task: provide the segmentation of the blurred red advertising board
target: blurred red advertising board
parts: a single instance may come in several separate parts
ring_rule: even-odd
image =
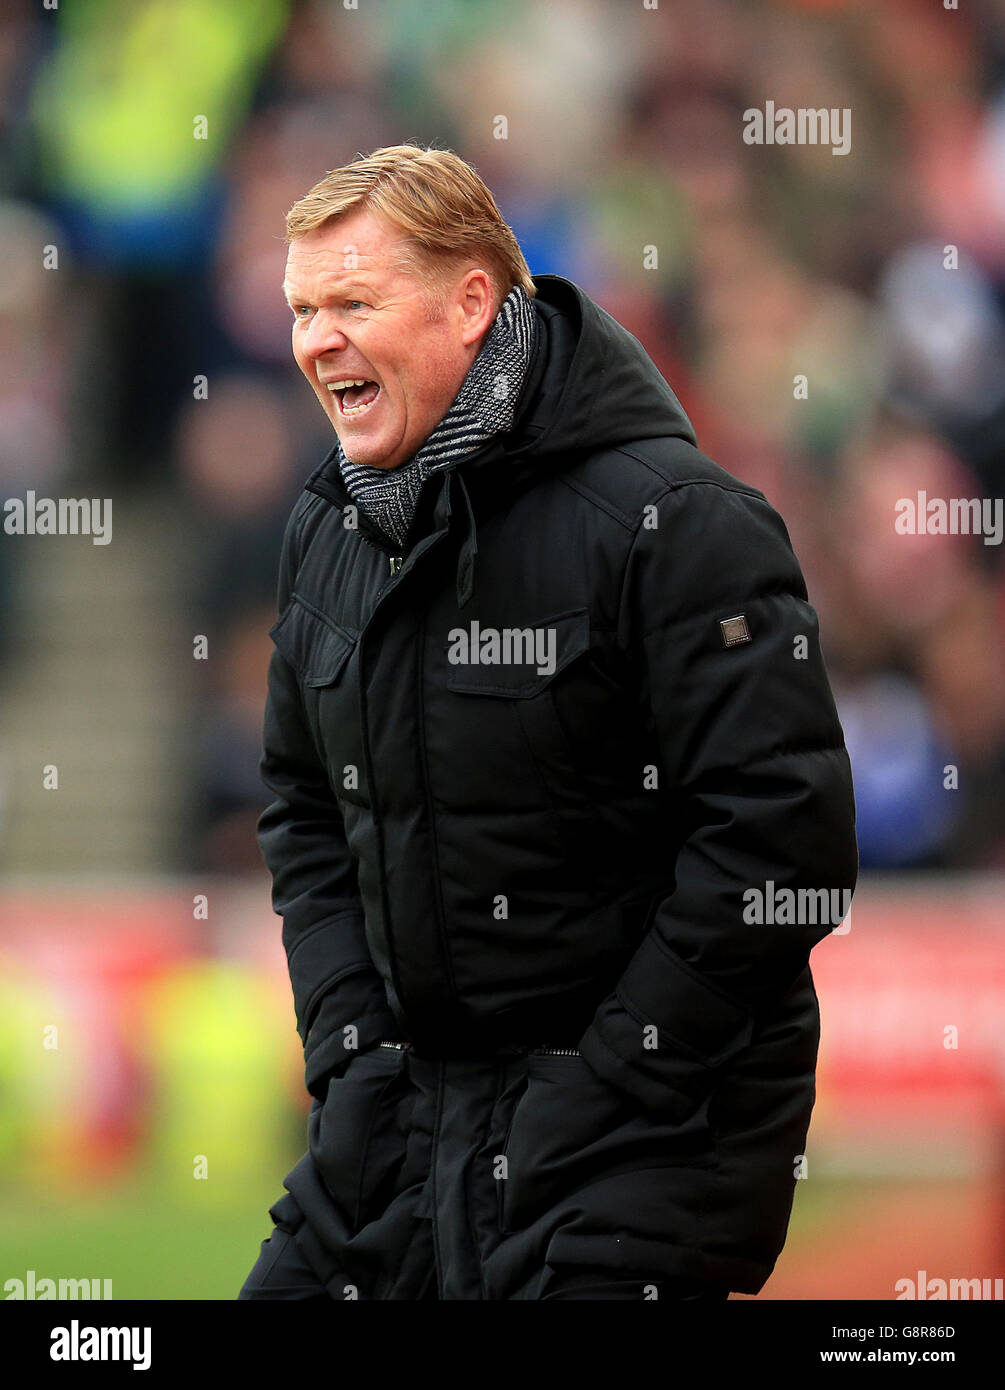
[[[821,1044],[818,1080],[827,1090],[850,1098],[861,1093],[946,1100],[952,1097],[1000,1104],[1005,1090],[1005,898],[1000,881],[936,879],[930,887],[862,883],[845,924],[816,948],[811,958],[821,1009]]]

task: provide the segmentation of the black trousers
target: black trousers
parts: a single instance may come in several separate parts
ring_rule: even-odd
[[[578,1056],[547,1056],[495,1062],[442,1062],[378,1048],[359,1055],[310,1110],[308,1151],[284,1181],[285,1193],[269,1210],[274,1228],[238,1295],[241,1300],[512,1300],[718,1301],[727,1299],[729,1288],[665,1230],[669,1199],[691,1192],[697,1206],[714,1170],[702,1113],[682,1125],[662,1126],[603,1085]]]
[[[727,1299],[729,1291],[692,1279],[668,1279],[616,1278],[610,1270],[577,1268],[573,1270],[556,1270],[550,1274],[540,1300],[613,1300],[622,1301],[665,1300],[713,1302]],[[238,1300],[312,1300],[330,1303],[337,1295],[329,1291],[296,1242],[295,1235],[278,1225],[272,1235],[262,1243],[259,1258],[238,1294]],[[431,1270],[425,1290],[416,1296],[421,1301],[438,1300],[435,1277]]]

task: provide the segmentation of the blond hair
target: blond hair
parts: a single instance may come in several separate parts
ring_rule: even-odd
[[[493,195],[475,170],[454,152],[410,143],[381,148],[325,175],[308,193],[291,207],[286,217],[286,239],[288,243],[323,225],[363,208],[381,216],[403,235],[395,269],[424,278],[427,305],[433,317],[442,313],[447,286],[463,264],[475,260],[490,274],[498,305],[518,283],[532,299],[537,291],[515,234],[502,217]]]

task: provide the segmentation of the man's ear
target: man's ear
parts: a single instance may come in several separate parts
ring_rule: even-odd
[[[495,291],[490,277],[484,269],[475,266],[466,272],[458,288],[457,301],[461,315],[461,341],[465,346],[469,346],[481,339],[491,325],[498,311],[495,305]]]

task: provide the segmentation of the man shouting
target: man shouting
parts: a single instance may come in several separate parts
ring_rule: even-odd
[[[274,1228],[239,1297],[414,1300],[709,1299],[762,1288],[783,1245],[812,1109],[819,1019],[808,954],[841,920],[824,908],[849,896],[857,871],[851,774],[803,580],[782,521],[763,496],[701,455],[681,405],[637,340],[567,278],[532,274],[479,175],[454,153],[408,145],[386,148],[330,173],[288,212],[286,280],[295,358],[332,424],[337,441],[296,504],[284,539],[264,735],[263,778],[273,797],[258,826],[286,951],[311,1103],[308,1148],[270,1212]],[[756,913],[758,897],[789,893],[796,910]]]

